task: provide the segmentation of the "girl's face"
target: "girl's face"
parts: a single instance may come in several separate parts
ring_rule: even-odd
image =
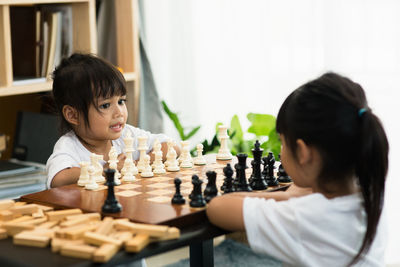
[[[100,98],[97,101],[97,106],[98,110],[92,105],[90,105],[88,113],[89,127],[85,129],[84,124],[80,123],[83,127],[81,134],[81,138],[88,139],[93,141],[97,141],[114,140],[119,138],[126,123],[128,114],[125,102],[126,102],[126,96],[115,96],[106,99]]]

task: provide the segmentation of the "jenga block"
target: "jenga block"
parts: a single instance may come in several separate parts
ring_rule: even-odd
[[[46,236],[52,238],[54,235],[55,230],[53,229],[44,229],[36,228],[32,230],[29,230],[21,232],[22,233],[32,234],[35,235]]]
[[[7,222],[8,223],[16,223],[32,220],[33,218],[32,216],[24,215],[25,216],[18,217],[12,220]]]
[[[14,206],[15,202],[15,201],[11,199],[7,199],[5,200],[0,200],[0,210],[5,210],[10,208]]]
[[[13,244],[37,247],[45,247],[49,245],[51,238],[47,236],[41,235],[36,235],[32,233],[28,233],[22,232],[23,233],[16,234],[13,239]]]
[[[55,233],[57,237],[60,237],[74,240],[75,239],[81,238],[85,232],[92,231],[96,229],[98,224],[87,224],[83,225],[80,225],[68,228],[61,229]],[[58,233],[60,233],[60,234],[56,234]]]
[[[0,220],[4,221],[8,221],[13,219],[14,217],[13,213],[11,211],[7,210],[1,210],[0,213]]]
[[[93,261],[96,262],[104,263],[108,261],[110,259],[118,252],[119,248],[120,247],[113,244],[107,244],[109,243],[101,245],[94,253],[93,256]]]
[[[36,228],[40,229],[41,228],[45,229],[52,228],[58,224],[60,222],[56,221],[47,221],[37,226]]]
[[[0,228],[0,240],[5,239],[8,237],[6,229],[2,228]]]
[[[50,211],[46,213],[49,221],[54,221],[61,220],[70,215],[78,214],[82,214],[82,211],[79,209],[68,209],[66,210]]]
[[[168,230],[169,226],[159,225],[143,224],[128,222],[123,221],[119,221],[119,222],[114,223],[115,228],[121,230],[128,230],[138,234],[146,234],[153,237],[163,237],[167,235]]]
[[[52,207],[44,205],[36,204],[38,207],[40,209],[45,212],[53,211],[55,209]]]
[[[19,222],[19,224],[26,225],[31,225],[35,226],[43,223],[47,221],[47,218],[44,217],[42,218],[33,219],[21,222]]]
[[[16,205],[13,207],[9,209],[12,213],[13,211],[14,216],[17,215],[30,215],[38,211],[39,209],[39,207],[35,204],[29,204],[25,205],[19,206]]]
[[[105,217],[96,230],[95,233],[106,235],[108,235],[110,233],[113,228],[113,218],[111,217]]]
[[[100,246],[103,244],[108,243],[116,245],[119,247],[122,245],[122,241],[117,239],[100,234],[92,232],[86,232],[84,235],[83,240],[84,238],[85,243],[95,245]]]
[[[9,236],[13,236],[23,231],[28,230],[33,230],[34,228],[34,226],[32,225],[25,225],[18,223],[12,223],[6,222],[8,223],[3,224],[3,228],[6,229],[7,233]]]
[[[81,217],[76,219],[64,221],[60,223],[60,226],[63,227],[69,227],[84,224],[90,221],[90,217]]]
[[[131,239],[132,239],[133,235],[132,232],[128,231],[118,231],[112,234],[113,239],[114,238],[120,240],[125,244],[125,242]]]
[[[53,237],[51,241],[51,251],[55,253],[60,251],[63,246],[70,245],[84,245],[84,241],[82,239],[74,240],[70,240],[61,238]]]
[[[84,213],[86,214],[82,214],[70,215],[66,217],[65,216],[65,220],[72,220],[80,218],[84,218],[88,217],[92,220],[101,220],[101,214],[99,213]]]
[[[39,208],[38,211],[32,214],[32,217],[36,218],[40,218],[45,217],[45,215],[42,209]]]
[[[146,246],[150,243],[150,239],[149,235],[143,234],[137,234],[136,236],[129,240],[125,242],[125,250],[128,252],[135,252],[135,253],[140,251]]]
[[[28,204],[26,202],[22,202],[16,201],[18,202],[15,202],[14,206],[22,206]]]
[[[159,238],[155,237],[151,237],[151,241],[157,242],[158,241],[163,241],[167,240],[178,239],[180,236],[180,230],[178,228],[174,227],[169,227],[167,235],[163,237]]]
[[[62,246],[60,251],[61,255],[67,256],[84,259],[90,260],[91,259],[93,254],[96,249],[97,248],[89,245],[80,245],[68,244],[64,246]]]

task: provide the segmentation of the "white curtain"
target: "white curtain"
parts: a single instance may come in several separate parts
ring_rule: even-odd
[[[176,0],[172,1],[145,0],[146,32],[150,59],[161,99],[165,100],[173,111],[178,111],[184,127],[202,125],[201,131],[192,140],[192,144],[212,136],[217,122],[229,124],[233,114],[238,114],[244,127],[248,126],[245,115],[250,112],[267,113],[276,115],[282,102],[291,91],[303,83],[329,70],[345,75],[361,84],[366,91],[371,107],[383,121],[390,141],[390,166],[387,187],[386,209],[389,220],[389,245],[386,257],[388,263],[400,263],[400,213],[396,207],[400,201],[400,163],[400,129],[398,104],[400,77],[400,1],[396,0],[206,0]],[[178,137],[172,125],[165,117],[165,127],[167,134]]]

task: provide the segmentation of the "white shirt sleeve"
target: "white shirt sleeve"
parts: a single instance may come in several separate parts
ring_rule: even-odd
[[[280,260],[293,264],[297,262],[301,256],[301,250],[299,234],[297,223],[296,214],[291,206],[287,205],[287,201],[276,202],[275,200],[271,199],[252,198],[246,197],[243,202],[243,214],[246,232],[249,243],[252,249],[257,252],[267,254]]]

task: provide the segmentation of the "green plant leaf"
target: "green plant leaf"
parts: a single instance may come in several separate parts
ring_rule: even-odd
[[[197,133],[197,132],[201,127],[202,126],[198,126],[196,127],[189,132],[190,133],[186,135],[184,140],[190,139],[193,135]]]
[[[276,118],[272,115],[266,114],[252,113],[248,113],[247,116],[248,120],[251,122],[251,126],[247,129],[249,133],[253,133],[257,136],[268,136],[271,130],[275,128],[276,120]]]
[[[182,140],[186,140],[184,138],[184,130],[181,124],[177,114],[171,111],[167,105],[165,101],[162,100],[161,102],[164,110],[175,126]]]
[[[278,135],[275,128],[273,128],[268,135],[268,140],[261,145],[261,147],[265,149],[264,153],[268,153],[269,151],[273,152],[276,159],[280,158],[278,157],[280,153],[281,147],[281,143]]]

